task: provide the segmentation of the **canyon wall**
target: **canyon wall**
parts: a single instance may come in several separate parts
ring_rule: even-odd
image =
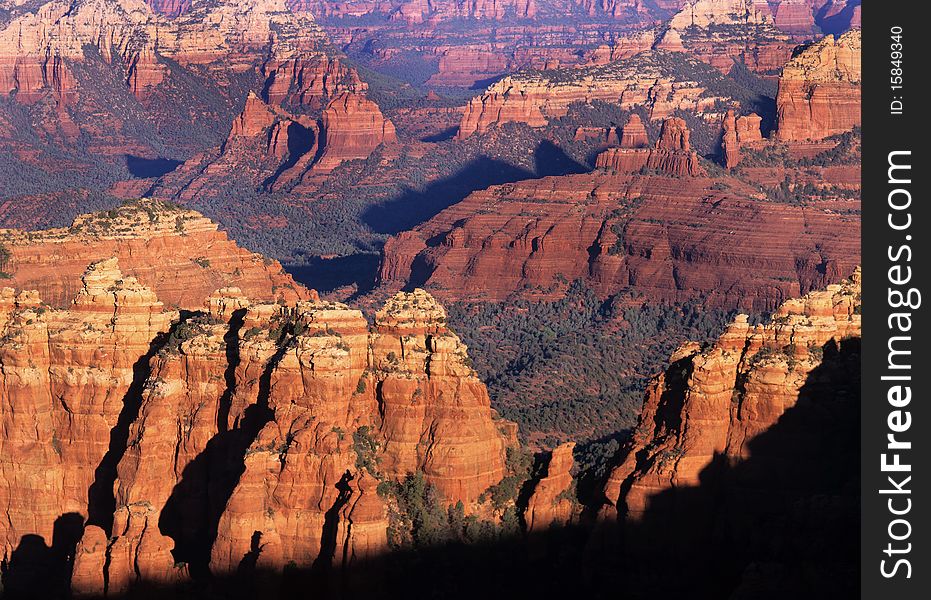
[[[782,304],[767,323],[751,325],[746,315],[738,316],[716,342],[705,348],[693,342],[684,345],[671,357],[669,367],[649,383],[638,425],[607,482],[601,517],[607,525],[620,518],[625,537],[623,556],[647,556],[680,574],[693,590],[728,589],[730,597],[753,598],[762,589],[784,593],[846,593],[856,586],[856,578],[848,579],[858,560],[855,529],[848,527],[859,516],[859,461],[854,449],[859,437],[859,350],[861,331],[861,280],[858,268],[851,278]],[[643,574],[657,569],[648,565],[631,580],[633,590],[649,581]],[[666,581],[661,589],[679,589],[684,585]]]
[[[485,93],[470,100],[465,111],[456,137],[465,138],[475,133],[483,133],[493,126],[517,121],[533,127],[544,127],[550,119],[566,115],[569,105],[575,102],[591,102],[597,100],[617,104],[626,109],[638,106],[645,106],[651,119],[662,119],[679,109],[699,114],[713,108],[717,101],[730,100],[707,92],[700,82],[688,78],[688,73],[700,73],[702,65],[686,55],[657,51],[601,66],[523,73],[505,77],[488,88]]]
[[[0,242],[10,254],[0,269],[9,276],[3,283],[18,290],[37,290],[43,301],[55,307],[66,307],[82,287],[81,276],[88,264],[111,257],[119,258],[122,270],[152,290],[169,306],[190,310],[201,308],[204,298],[216,289],[229,285],[238,286],[251,297],[268,301],[280,300],[291,302],[315,297],[315,293],[297,284],[278,262],[241,248],[212,222],[199,213],[179,206],[152,200],[143,200],[129,203],[112,210],[78,216],[71,227],[38,231],[0,230]]]
[[[700,298],[708,306],[772,310],[787,298],[798,296],[848,276],[859,261],[859,200],[813,203],[803,206],[775,202],[759,197],[759,187],[732,180],[701,177],[671,178],[667,175],[634,175],[600,171],[586,174],[551,177],[496,186],[473,194],[414,229],[390,238],[385,245],[379,280],[386,285],[426,285],[443,299],[498,302],[518,294],[559,298],[567,283],[579,278],[605,298],[631,289],[651,300],[677,301]],[[836,210],[842,203],[854,212],[846,215]]]
[[[23,577],[28,545],[74,548],[72,587],[77,595],[125,593],[141,583],[172,585],[207,573],[237,573],[245,562],[257,569],[279,571],[290,563],[300,568],[343,565],[386,550],[387,509],[376,485],[418,470],[451,505],[461,501],[468,512],[481,511],[482,493],[505,475],[505,448],[515,443],[513,426],[497,417],[458,337],[447,328],[444,309],[426,292],[401,293],[390,299],[370,327],[360,311],[316,299],[268,304],[228,287],[215,291],[198,311],[168,311],[152,291],[121,271],[117,258],[93,263],[83,275],[83,286],[70,308],[56,309],[43,304],[36,292],[2,291],[0,410],[3,427],[0,502],[9,517],[0,529],[4,547],[4,582],[13,594],[21,584],[39,587],[67,582],[67,560],[43,582]]]
[[[74,89],[69,63],[80,63],[97,55],[107,62],[125,68],[127,83],[138,97],[147,96],[149,89],[170,76],[170,69],[158,56],[169,58],[183,65],[205,65],[221,60],[252,67],[257,51],[279,62],[296,59],[306,53],[318,54],[324,35],[308,13],[290,13],[283,0],[262,0],[245,6],[234,2],[193,3],[188,11],[181,7],[163,7],[178,15],[172,19],[156,12],[143,0],[83,0],[73,3],[50,0],[32,11],[17,15],[0,30],[0,92],[15,93],[17,101],[28,103],[37,101],[50,89],[65,104],[80,90]]]
[[[779,88],[776,100],[777,116],[777,138],[784,141],[807,140],[816,140],[850,130],[861,123],[861,37],[859,29],[854,29],[836,39],[832,36],[828,36],[806,48],[785,65],[779,81]]]
[[[620,147],[607,149],[596,155],[595,168],[607,169],[620,173],[639,173],[645,170],[662,172],[679,177],[694,177],[705,175],[704,169],[700,166],[698,156],[690,147],[690,132],[684,120],[679,117],[670,117],[664,120],[656,147],[651,149],[632,147]],[[628,144],[638,143],[640,139],[627,139]],[[631,123],[625,127],[625,134]],[[639,119],[632,122],[639,123]]]

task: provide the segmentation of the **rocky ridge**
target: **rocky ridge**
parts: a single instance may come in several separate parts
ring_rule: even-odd
[[[0,384],[0,414],[5,431],[0,498],[10,519],[2,526],[5,562],[15,569],[21,540],[33,534],[50,541],[64,518],[76,544],[72,586],[76,595],[118,594],[140,583],[174,585],[209,570],[216,574],[235,572],[252,553],[257,554],[256,568],[278,570],[292,563],[303,569],[321,561],[337,566],[387,549],[385,501],[375,492],[377,481],[420,470],[450,504],[461,500],[470,512],[476,511],[483,491],[503,478],[505,447],[515,442],[513,428],[495,416],[484,387],[469,365],[465,347],[446,326],[444,309],[423,291],[393,296],[370,327],[359,311],[317,299],[272,305],[248,299],[238,288],[217,289],[198,312],[168,312],[152,291],[120,272],[116,258],[94,263],[83,276],[84,287],[68,310],[44,306],[35,292],[2,291],[0,360],[5,366]]]
[[[655,575],[668,568],[684,579],[662,585],[668,591],[727,589],[730,597],[752,598],[762,590],[795,595],[855,593],[857,558],[856,531],[849,526],[859,515],[859,460],[851,450],[859,436],[859,395],[861,318],[861,280],[859,268],[848,279],[783,303],[768,322],[751,326],[746,315],[738,316],[716,342],[705,348],[693,343],[684,345],[670,357],[669,367],[649,383],[637,428],[621,453],[604,489],[606,501],[599,514],[602,524],[592,540],[596,548],[611,538],[609,531],[624,531],[617,560],[638,564],[625,579],[633,591],[656,590]]]
[[[256,50],[267,49],[268,56],[277,62],[296,60],[306,51],[317,53],[324,36],[309,14],[291,14],[283,0],[265,0],[247,5],[230,2],[197,3],[177,18],[170,19],[155,12],[142,0],[83,0],[73,3],[50,0],[33,11],[18,15],[0,28],[0,92],[13,93],[20,102],[34,102],[49,88],[65,103],[75,91],[67,62],[87,60],[90,46],[107,62],[121,64],[125,70],[127,83],[140,98],[169,75],[169,69],[156,57],[163,56],[184,64],[208,64],[221,58],[252,64]]]
[[[677,117],[670,117],[664,120],[655,148],[650,149],[625,147],[609,148],[598,154],[595,160],[595,167],[622,173],[639,173],[643,170],[657,171],[680,177],[693,177],[705,175],[704,169],[700,166],[698,156],[691,148],[689,140],[690,132],[684,119]]]
[[[0,230],[0,242],[11,253],[3,269],[9,275],[4,284],[19,290],[38,290],[40,297],[54,307],[66,307],[81,288],[81,277],[88,264],[110,257],[118,257],[123,272],[136,278],[153,291],[168,305],[190,310],[200,308],[205,297],[218,287],[236,285],[253,298],[269,301],[280,299],[291,302],[314,298],[316,293],[295,283],[278,262],[240,248],[214,223],[196,211],[155,200],[142,200],[125,204],[112,210],[82,215],[76,218],[71,227],[37,231]]]
[[[861,123],[861,33],[855,28],[836,39],[830,35],[807,47],[786,64],[779,81],[779,88],[776,100],[777,116],[777,138],[783,141],[816,140],[850,130]]]
[[[496,186],[473,194],[418,227],[390,238],[385,244],[379,279],[384,285],[425,285],[444,300],[499,301],[535,290],[534,295],[559,298],[569,280],[581,279],[603,298],[634,289],[652,301],[680,301],[701,298],[708,306],[773,310],[784,300],[840,280],[851,273],[858,261],[858,200],[841,202],[854,212],[844,215],[836,209],[842,204],[813,202],[803,206],[775,202],[759,197],[759,187],[726,178],[625,174],[600,169],[592,173],[546,178]],[[621,151],[629,152],[661,152],[656,149]]]
[[[521,122],[533,127],[544,127],[550,119],[566,115],[570,103],[599,100],[617,104],[626,109],[645,106],[651,119],[661,119],[678,110],[700,113],[713,109],[717,101],[730,100],[707,92],[700,81],[685,79],[675,73],[680,65],[684,70],[701,69],[700,64],[684,56],[658,51],[602,66],[535,72],[527,72],[506,77],[489,87],[483,95],[471,99],[466,108],[457,136],[464,139],[475,133],[483,133],[493,126],[511,122]]]
[[[256,190],[289,190],[302,185],[312,187],[343,162],[366,158],[381,144],[391,144],[398,141],[393,122],[384,117],[378,106],[361,93],[341,92],[328,102],[320,118],[294,113],[266,101],[254,93],[250,93],[243,110],[234,121],[226,141],[218,148],[195,155],[173,172],[160,179],[150,192],[155,197],[186,201],[201,200],[218,195],[232,182],[242,182]]]

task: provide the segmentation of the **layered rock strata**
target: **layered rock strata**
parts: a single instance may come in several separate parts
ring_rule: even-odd
[[[806,48],[785,65],[781,76],[776,100],[777,116],[777,139],[785,141],[816,140],[850,130],[861,123],[861,36],[859,30],[851,30],[835,40],[833,36],[828,36]]]
[[[705,91],[701,83],[684,78],[669,67],[670,63],[681,63],[685,70],[697,71],[706,66],[682,54],[676,55],[661,51],[640,54],[630,59],[602,66],[518,74],[506,77],[489,87],[483,94],[472,99],[466,107],[457,136],[464,139],[475,133],[483,133],[493,126],[513,122],[523,123],[532,127],[543,127],[553,118],[566,115],[570,104],[598,100],[616,104],[625,109],[645,106],[651,119],[662,119],[678,109],[700,114],[712,109],[718,99]]]
[[[325,37],[310,15],[290,13],[283,0],[266,0],[246,6],[232,2],[195,3],[186,11],[176,7],[177,18],[169,18],[156,12],[143,0],[83,0],[73,3],[50,0],[34,10],[16,16],[0,30],[0,92],[15,93],[18,101],[28,103],[36,101],[51,89],[64,103],[77,92],[68,62],[82,62],[98,54],[106,61],[124,66],[127,83],[138,97],[143,97],[169,75],[170,69],[158,57],[169,58],[183,65],[203,65],[225,59],[251,66],[257,51],[279,61],[293,60],[307,52],[315,53]]]
[[[658,171],[681,177],[689,176],[693,177],[705,175],[704,169],[700,166],[698,156],[691,148],[689,140],[690,132],[683,118],[671,117],[664,121],[656,147],[651,149],[632,147],[609,148],[598,155],[595,161],[596,168],[607,169],[621,173],[639,173],[645,170]]]
[[[414,229],[391,238],[385,244],[379,280],[386,285],[426,285],[442,298],[475,301],[498,301],[533,290],[557,297],[566,289],[559,282],[581,279],[604,298],[631,289],[653,300],[682,300],[701,297],[707,306],[773,310],[784,300],[837,281],[851,273],[859,257],[859,201],[814,203],[802,207],[758,198],[759,188],[728,179],[624,175],[598,171],[588,174],[553,177],[491,187],[471,195]],[[853,212],[844,216],[836,209],[843,204]]]
[[[44,301],[55,307],[66,307],[82,287],[81,277],[88,264],[109,257],[119,258],[123,272],[134,277],[156,293],[167,305],[190,310],[199,308],[206,296],[219,287],[235,284],[252,297],[268,301],[279,299],[290,302],[314,297],[315,293],[297,284],[278,262],[240,248],[216,224],[195,211],[167,203],[151,200],[140,200],[106,211],[78,216],[70,227],[38,231],[0,230],[0,242],[9,252],[9,257],[0,269],[10,275],[5,284],[19,290],[37,290]]]
[[[575,446],[575,442],[567,442],[553,449],[547,463],[546,474],[537,481],[524,512],[524,518],[528,533],[539,533],[554,525],[560,526],[569,524],[576,517],[580,507],[575,497],[574,480],[571,473],[574,463],[572,452]]]
[[[637,521],[649,510],[649,498],[664,489],[699,485],[700,474],[719,457],[732,464],[749,458],[751,440],[777,423],[782,416],[805,397],[804,388],[810,384],[810,375],[822,364],[829,345],[835,352],[847,339],[860,337],[860,270],[849,279],[782,304],[768,324],[750,325],[746,315],[740,315],[712,347],[703,350],[696,344],[686,344],[670,358],[674,368],[655,378],[648,388],[640,420],[629,447],[622,451],[626,458],[612,473],[604,491],[609,502],[607,510]]]
[[[290,563],[300,568],[339,567],[387,550],[387,511],[377,483],[420,470],[448,503],[462,502],[469,512],[477,510],[481,494],[504,477],[505,447],[514,443],[513,428],[497,418],[459,340],[446,326],[444,309],[423,290],[391,297],[371,328],[359,311],[317,300],[270,304],[247,297],[238,288],[223,288],[210,295],[200,312],[166,311],[153,292],[120,271],[116,258],[93,264],[84,275],[84,286],[69,310],[45,307],[34,292],[2,293],[0,360],[0,414],[5,430],[0,499],[8,518],[1,527],[5,560],[15,568],[17,553],[30,535],[73,545],[72,585],[75,595],[121,594],[142,583],[171,585],[204,575],[241,573],[243,568],[279,571]],[[58,538],[61,518],[71,520],[70,541]]]

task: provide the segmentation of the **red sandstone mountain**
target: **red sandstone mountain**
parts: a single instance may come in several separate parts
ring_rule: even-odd
[[[628,122],[621,128],[621,136],[619,144],[621,148],[643,148],[649,146],[649,140],[647,132],[640,116],[635,113],[630,116]]]
[[[51,0],[41,3],[30,3],[4,14],[0,22],[0,91],[14,100],[0,109],[0,143],[11,152],[27,184],[39,169],[78,188],[101,188],[100,179],[113,181],[115,171],[127,168],[127,161],[184,160],[222,141],[230,120],[239,111],[248,89],[262,90],[268,103],[299,106],[301,111],[320,111],[339,92],[364,92],[365,84],[327,46],[325,36],[309,14],[289,12],[283,0],[265,0],[243,4],[226,0],[194,3],[185,11],[182,4],[159,3],[154,7],[172,16],[161,15],[142,0],[82,0],[70,3]],[[129,163],[131,176],[148,177],[145,166],[139,172]],[[45,194],[44,185],[25,186]]]
[[[669,21],[654,47],[671,51],[684,51],[726,73],[732,68],[734,61],[742,62],[755,71],[764,72],[780,68],[790,56],[794,45],[786,34],[775,25],[769,5],[763,0],[689,0]]]
[[[835,40],[833,36],[828,36],[806,48],[786,64],[779,82],[779,91],[776,100],[778,117],[777,138],[784,141],[801,140],[816,140],[846,131],[860,124],[861,38],[859,30],[852,30]]]
[[[553,449],[547,463],[545,475],[536,482],[524,513],[527,531],[531,533],[545,532],[549,527],[569,524],[578,516],[579,508],[573,492],[574,483],[571,471],[574,461],[572,453],[575,446],[575,442],[567,442]]]
[[[319,120],[304,114],[296,114],[266,102],[251,92],[242,113],[235,119],[225,142],[218,148],[196,155],[159,181],[149,192],[156,197],[178,199],[188,202],[221,196],[234,184],[257,190],[291,189],[303,182],[312,187],[324,176],[345,161],[367,158],[379,145],[398,141],[393,123],[384,117],[376,104],[359,93],[344,92],[331,99]]]
[[[279,63],[303,59],[302,52],[317,53],[324,36],[308,14],[296,15],[287,10],[283,0],[263,0],[245,7],[237,3],[225,2],[196,3],[179,18],[168,19],[156,13],[143,0],[82,0],[71,4],[50,0],[34,11],[15,16],[0,28],[0,92],[15,93],[19,102],[35,102],[46,93],[54,93],[61,102],[70,103],[79,93],[69,64],[93,60],[92,47],[106,62],[124,67],[131,90],[138,96],[150,93],[148,89],[170,77],[170,69],[157,58],[168,57],[183,65],[209,65],[222,59],[242,63],[243,68],[250,66],[258,52]],[[178,7],[164,6],[171,12],[182,12]]]
[[[344,161],[367,157],[378,145],[397,141],[395,129],[391,121],[384,118],[378,106],[373,102],[355,94],[344,93],[334,98],[323,113],[321,121],[323,138],[323,153],[313,167],[314,171],[325,172],[331,170]]]
[[[740,161],[740,146],[757,146],[762,142],[761,123],[761,116],[754,114],[737,116],[733,110],[728,110],[722,122],[722,144],[725,166],[730,169],[736,166]]]
[[[653,300],[682,300],[701,297],[709,306],[773,309],[785,299],[839,280],[853,271],[859,256],[857,201],[847,201],[854,214],[842,215],[834,202],[813,202],[804,207],[777,203],[758,197],[758,188],[729,179],[627,175],[598,171],[588,174],[553,177],[497,186],[475,193],[415,229],[387,240],[379,277],[385,285],[426,285],[442,298],[497,302],[528,289],[541,288],[559,296],[561,281],[583,280],[604,297],[631,289]]]
[[[315,293],[295,283],[279,263],[241,248],[212,222],[196,212],[156,201],[142,200],[109,211],[84,215],[77,218],[71,227],[41,231],[0,230],[0,242],[11,254],[1,269],[9,275],[4,285],[20,290],[37,290],[42,300],[55,307],[66,307],[82,288],[81,277],[88,265],[110,257],[118,257],[122,271],[153,291],[166,305],[189,310],[201,308],[205,297],[219,287],[238,286],[251,298],[270,302],[280,299],[290,302],[315,298]]]
[[[606,149],[596,157],[595,164],[596,168],[608,169],[620,173],[640,173],[643,169],[663,172],[678,177],[694,177],[706,174],[699,164],[698,156],[691,148],[689,140],[690,132],[683,118],[671,117],[664,120],[656,147],[652,149],[620,147]]]
[[[449,503],[463,502],[469,513],[480,511],[480,495],[504,476],[505,446],[514,443],[514,428],[494,415],[485,389],[470,366],[463,343],[446,327],[444,310],[423,290],[392,297],[370,327],[359,311],[316,300],[270,304],[248,298],[236,287],[213,292],[198,313],[169,312],[148,287],[120,271],[118,258],[92,263],[73,304],[67,309],[49,308],[35,292],[4,291],[0,300],[0,358],[5,366],[0,381],[0,416],[4,432],[0,501],[8,518],[0,526],[5,561],[14,555],[23,536],[36,535],[51,541],[61,515],[87,521],[75,557],[72,587],[77,594],[123,593],[138,582],[171,584],[188,579],[187,564],[219,574],[234,572],[261,536],[259,568],[279,571],[290,563],[306,568],[319,559],[339,566],[386,549],[386,502],[374,492],[378,479],[394,479],[419,469]],[[369,440],[375,456],[360,455],[359,435]]]
[[[654,378],[648,389],[639,425],[628,447],[623,450],[624,461],[614,469],[606,488],[607,505],[604,511],[638,521],[649,509],[649,498],[664,488],[697,486],[701,472],[719,455],[733,464],[751,457],[748,443],[771,427],[800,400],[809,375],[820,366],[824,358],[823,347],[833,342],[838,347],[846,338],[860,338],[860,275],[858,269],[851,278],[800,298],[786,301],[774,314],[771,323],[751,326],[745,316],[739,316],[711,349],[700,349],[694,344],[684,345],[670,360],[678,367]],[[811,402],[830,402],[830,389],[826,398],[812,397]],[[675,402],[662,398],[677,397]],[[787,449],[773,448],[775,452]]]
[[[797,596],[855,594],[856,582],[839,576],[856,570],[857,551],[855,522],[859,514],[859,460],[851,450],[859,436],[860,306],[861,286],[859,268],[850,279],[782,304],[769,322],[750,326],[746,315],[739,315],[713,345],[686,343],[672,355],[668,367],[649,382],[637,429],[621,450],[603,492],[605,499],[586,554],[585,572],[610,571],[611,590],[622,584],[634,595],[721,592],[732,598],[751,598],[775,592]],[[558,504],[550,500],[543,507],[553,511]]]
[[[457,136],[462,139],[508,122],[520,122],[536,128],[546,127],[550,119],[566,115],[570,104],[597,100],[617,104],[627,109],[637,106],[645,106],[651,119],[662,119],[678,109],[698,114],[713,110],[717,102],[727,102],[732,100],[708,91],[702,77],[718,77],[711,69],[686,55],[654,51],[602,66],[562,69],[540,72],[526,72],[504,78],[488,88],[483,94],[472,99],[466,107]]]

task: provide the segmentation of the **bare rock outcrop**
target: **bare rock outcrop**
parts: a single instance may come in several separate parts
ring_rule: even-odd
[[[835,39],[830,35],[806,48],[785,65],[780,81],[776,102],[777,108],[777,139],[785,141],[816,140],[850,130],[861,123],[861,31],[854,29]]]
[[[546,475],[537,482],[529,499],[524,515],[528,533],[539,533],[554,525],[567,525],[577,516],[579,505],[575,498],[574,481],[571,472],[574,462],[572,453],[575,446],[575,442],[566,442],[552,450],[546,469]]]
[[[651,508],[650,498],[665,489],[699,487],[701,474],[719,457],[731,465],[749,459],[751,440],[771,427],[799,402],[830,402],[830,389],[825,397],[807,394],[804,388],[811,385],[809,376],[822,364],[828,354],[835,353],[851,338],[859,339],[861,330],[860,305],[860,269],[849,279],[784,303],[767,324],[750,325],[745,315],[738,316],[713,347],[702,350],[695,344],[682,346],[671,358],[671,367],[649,385],[638,427],[628,447],[622,450],[623,462],[613,470],[605,489],[608,502],[603,512],[607,515],[620,515],[629,520],[641,520]]]
[[[644,176],[597,170],[592,173],[545,178],[497,186],[476,192],[414,229],[390,238],[385,245],[379,280],[386,285],[425,285],[443,300],[501,301],[530,288],[552,289],[554,297],[561,297],[560,279],[581,279],[604,298],[631,288],[651,299],[682,300],[701,297],[706,306],[772,310],[785,300],[849,276],[859,259],[859,215],[841,215],[833,202],[802,207],[758,198],[759,188],[730,179],[658,175]],[[848,205],[857,213],[859,202],[854,200]]]
[[[690,148],[690,132],[684,119],[677,117],[670,117],[665,120],[655,147],[651,149],[622,147],[618,148],[610,148],[597,155],[595,163],[596,167],[622,173],[638,173],[646,169],[664,172],[672,175],[694,177],[704,175],[705,171],[700,165],[697,154]]]
[[[136,278],[159,295],[167,305],[188,309],[200,308],[205,297],[223,284],[239,286],[251,297],[271,301],[279,298],[290,301],[315,297],[315,293],[297,284],[279,263],[241,248],[212,222],[199,213],[170,203],[146,199],[127,203],[115,209],[78,216],[71,227],[38,231],[0,230],[0,240],[11,252],[4,270],[11,275],[5,284],[20,290],[38,290],[43,300],[56,307],[66,307],[81,288],[81,277],[88,264],[110,257],[119,257],[121,271]]]
[[[621,128],[621,137],[619,146],[623,148],[645,148],[649,146],[649,140],[647,132],[641,118],[637,113],[631,114],[626,124]]]
[[[397,137],[394,125],[389,119],[384,118],[377,104],[359,94],[343,93],[334,98],[323,113],[321,120],[323,141],[323,153],[313,167],[314,172],[329,172],[344,161],[368,157],[379,144],[397,142]]]
[[[24,537],[54,538],[63,515],[76,521],[72,590],[76,596],[125,593],[138,584],[173,585],[187,581],[193,573],[233,574],[249,563],[256,569],[280,572],[285,566],[342,565],[387,551],[387,509],[377,483],[420,471],[450,505],[461,501],[470,513],[478,510],[479,497],[505,475],[505,448],[514,443],[513,427],[498,418],[459,338],[447,328],[444,309],[424,290],[393,296],[370,327],[360,311],[318,299],[273,303],[248,298],[239,288],[227,287],[212,292],[198,311],[167,311],[152,291],[120,271],[116,257],[95,263],[83,275],[83,286],[69,309],[44,306],[36,293],[4,289],[0,297],[0,363],[0,418],[5,432],[0,463],[0,504],[8,517],[0,527],[4,561],[15,555]]]

